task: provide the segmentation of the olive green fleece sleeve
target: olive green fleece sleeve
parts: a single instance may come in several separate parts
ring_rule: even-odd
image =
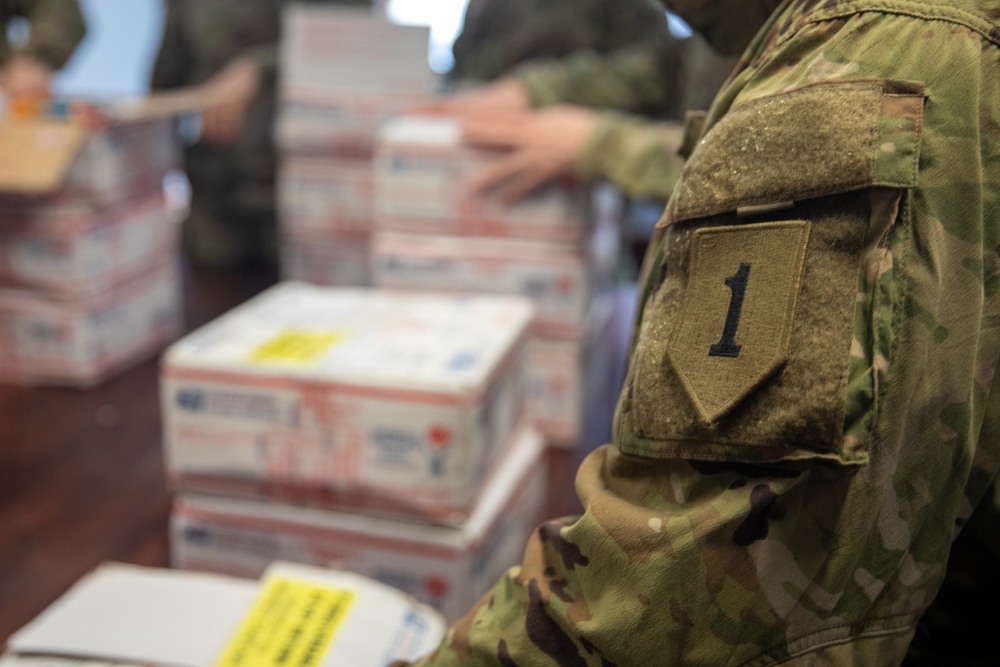
[[[678,153],[683,133],[680,123],[654,121],[635,115],[609,111],[598,113],[595,127],[587,143],[584,153],[576,166],[577,175],[584,180],[608,179],[630,196],[668,199],[684,165]]]
[[[663,117],[678,116],[681,111],[682,71],[682,48],[680,42],[669,35],[665,35],[658,39],[609,54],[602,54],[592,51],[578,52],[560,60],[538,61],[525,64],[515,70],[514,75],[524,83],[535,106],[547,106],[555,104],[570,104],[599,108],[615,109]]]

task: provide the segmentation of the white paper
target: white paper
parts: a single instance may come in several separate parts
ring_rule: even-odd
[[[76,656],[130,662],[197,667],[212,664],[256,596],[259,584],[253,580],[109,563],[82,579],[38,617],[11,637],[7,645],[14,652]]]

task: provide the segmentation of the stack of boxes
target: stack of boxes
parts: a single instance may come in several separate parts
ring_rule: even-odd
[[[351,8],[292,4],[284,15],[276,140],[281,153],[278,187],[279,224],[281,239],[281,269],[283,277],[330,285],[370,285],[369,255],[372,231],[373,179],[372,157],[379,125],[389,118],[428,100],[438,84],[427,63],[428,28],[393,25],[377,13]]]
[[[535,310],[528,300],[516,297],[421,295],[319,286],[289,280],[269,290],[174,344],[164,356],[162,396],[168,470],[178,494],[173,520],[172,549],[175,566],[256,577],[272,559],[286,559],[354,571],[396,586],[443,611],[451,620],[468,608],[505,569],[516,562],[545,502],[545,474],[539,437],[523,426],[523,373],[529,326]]]
[[[0,382],[90,386],[159,349],[183,330],[181,284],[177,263],[179,214],[164,200],[164,177],[180,160],[169,120],[151,119],[112,123],[88,130],[76,121],[41,118],[0,121],[0,335]]]
[[[588,388],[614,382],[615,365],[605,338],[611,326],[614,301],[605,288],[610,284],[618,250],[613,207],[592,205],[591,193],[573,184],[550,186],[511,206],[472,191],[471,183],[499,157],[498,153],[462,144],[459,124],[448,118],[399,117],[383,127],[376,156],[376,236],[373,248],[374,281],[378,287],[517,294],[532,298],[537,308],[528,355],[528,413],[551,444],[571,448],[580,442]]]

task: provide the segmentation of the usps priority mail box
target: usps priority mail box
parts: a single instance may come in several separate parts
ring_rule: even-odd
[[[428,94],[437,87],[437,75],[430,69],[427,57],[430,32],[427,26],[408,26],[391,23],[373,11],[351,7],[296,3],[292,3],[283,12],[280,82],[285,94],[295,97],[300,94],[333,90],[362,94],[404,93],[411,94]]]
[[[425,26],[405,26],[393,24],[373,12],[347,7],[309,5],[291,4],[284,12],[279,79],[279,107],[276,125],[276,143],[283,151],[342,156],[370,156],[374,150],[379,126],[390,118],[429,100],[438,86],[438,78],[428,65],[429,29]]]
[[[419,289],[520,295],[531,299],[536,305],[535,327],[573,336],[581,329],[590,307],[595,281],[591,260],[584,247],[500,238],[381,233],[375,235],[371,258],[375,286],[396,289]]]
[[[45,384],[88,387],[156,352],[179,335],[183,329],[183,308],[180,272],[174,257],[167,255],[149,267],[145,274],[84,298],[60,298],[43,295],[31,290],[0,289],[0,383]]]
[[[579,445],[584,434],[585,418],[589,413],[601,411],[602,406],[594,404],[607,398],[609,391],[600,391],[599,387],[609,388],[616,380],[618,349],[613,334],[615,300],[612,292],[604,291],[594,299],[582,330],[578,335],[564,336],[535,332],[529,341],[526,370],[526,412],[530,421],[544,435],[547,445],[562,448],[572,448]],[[609,395],[614,396],[613,386]]]
[[[255,577],[274,559],[295,561],[355,572],[401,589],[443,613],[448,620],[458,619],[510,567],[519,562],[529,535],[541,517],[545,499],[546,473],[539,434],[525,428],[489,481],[470,518],[456,528],[405,523],[389,519],[221,497],[182,495],[176,500],[171,521],[171,550],[174,567]]]
[[[344,232],[337,230],[318,232],[307,231],[295,226],[282,229],[279,259],[280,272],[283,279],[303,281],[319,285],[364,287],[373,285],[371,266],[371,234]]]
[[[173,211],[168,208],[162,192],[154,191],[143,197],[95,210],[88,207],[28,207],[0,210],[0,285],[35,289],[59,296],[84,296],[99,292],[145,272],[161,258],[175,254],[179,239],[179,224]]]
[[[583,189],[573,185],[555,185],[542,188],[517,203],[508,205],[494,198],[476,193],[470,187],[472,181],[493,164],[502,154],[496,151],[473,147],[462,143],[460,125],[454,118],[403,116],[382,125],[376,150],[375,201],[375,217],[377,230],[430,234],[510,237],[565,243],[580,243],[586,236],[591,225],[588,196]]]
[[[480,483],[521,416],[523,399],[522,367],[528,327],[535,309],[522,297],[462,296],[325,287],[290,281],[279,284],[174,344],[163,357],[162,393],[167,468],[178,487],[293,498],[305,502],[422,517],[447,522],[459,521],[468,514]]]
[[[41,205],[50,207],[76,205],[105,206],[148,194],[152,188],[159,188],[165,174],[179,165],[180,155],[171,120],[164,118],[146,118],[110,123],[98,129],[85,128],[70,120],[39,118],[19,121],[0,121],[0,208]]]
[[[333,233],[370,234],[373,228],[373,200],[374,176],[372,160],[362,159],[353,160],[285,154],[282,158],[278,176],[278,206],[282,233],[299,232],[316,234]]]

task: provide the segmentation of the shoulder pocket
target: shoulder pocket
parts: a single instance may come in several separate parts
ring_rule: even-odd
[[[640,455],[713,461],[766,462],[823,459],[842,466],[867,462],[868,435],[877,398],[877,368],[888,363],[893,313],[900,300],[890,285],[894,224],[905,213],[906,191],[916,185],[923,103],[920,84],[865,80],[817,84],[748,102],[732,109],[696,145],[665,215],[664,261],[644,310],[635,353],[618,409],[616,433],[622,450]]]

